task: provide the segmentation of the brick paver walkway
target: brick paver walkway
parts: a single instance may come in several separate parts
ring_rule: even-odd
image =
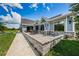
[[[25,38],[22,34],[23,33],[17,33],[15,38],[10,47],[7,54],[5,55],[8,56],[35,56],[35,54],[29,45]]]

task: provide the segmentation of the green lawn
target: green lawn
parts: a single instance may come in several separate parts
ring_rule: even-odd
[[[47,56],[79,56],[79,41],[69,40],[63,40],[61,41],[49,51],[46,55]]]
[[[5,33],[0,34],[0,55],[2,56],[6,55],[7,52],[14,38],[16,34],[16,31],[14,30],[11,30],[7,31],[3,32]]]

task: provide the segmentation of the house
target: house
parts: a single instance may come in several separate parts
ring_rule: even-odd
[[[22,30],[24,35],[35,49],[42,55],[44,55],[53,47],[64,38],[65,35],[70,36],[68,37],[73,38],[75,35],[75,25],[74,18],[76,15],[76,13],[67,13],[69,14],[64,14],[56,15],[55,17],[47,18],[42,18],[45,19],[45,22],[37,21],[25,20],[25,22],[22,18]],[[58,25],[61,24],[63,25],[63,31],[56,31],[56,25]],[[28,31],[32,30],[32,32],[30,32]],[[62,26],[57,27],[59,28]],[[28,32],[29,32],[30,33],[25,33]],[[31,27],[30,29],[28,28]],[[33,35],[32,33],[33,31]],[[35,34],[36,33],[38,34]]]
[[[61,14],[57,16],[53,17],[47,19],[46,22],[42,23],[40,22],[36,23],[35,21],[29,20],[23,20],[22,18],[22,31],[26,31],[26,32],[30,30],[33,30],[38,31],[38,32],[42,31],[46,34],[48,34],[51,30],[52,32],[50,33],[55,32],[56,32],[55,29],[55,25],[61,23],[63,23],[64,27],[64,29],[63,33],[72,35],[73,36],[75,32],[75,29],[74,16],[77,14],[75,13],[70,12],[66,14]],[[30,26],[30,29],[29,28]]]

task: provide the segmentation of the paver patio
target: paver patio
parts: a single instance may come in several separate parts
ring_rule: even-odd
[[[32,34],[29,32],[25,33],[27,32],[23,32],[24,35],[35,49],[39,52],[40,55],[44,55],[54,46],[61,40],[65,37],[64,36],[63,34],[53,37],[54,36],[48,36],[50,35],[45,36],[41,34],[37,33],[39,34]]]
[[[28,43],[25,38],[22,34],[23,33],[17,33],[15,38],[9,49],[7,54],[5,55],[8,56],[35,56],[35,53],[34,52]]]
[[[37,41],[42,44],[44,44],[48,42],[52,42],[50,41],[54,40],[59,37],[64,36],[63,34],[53,37],[54,36],[47,36],[49,35],[45,36],[41,34],[35,34],[31,35],[30,33],[24,33],[27,35],[33,38]]]

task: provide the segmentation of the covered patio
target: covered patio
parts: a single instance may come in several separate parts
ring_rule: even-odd
[[[54,35],[52,36],[57,35],[64,34],[65,35],[69,35],[73,37],[74,35],[75,37],[75,25],[74,18],[76,14],[77,13],[74,13],[70,12],[70,13],[62,15],[63,14],[53,17],[47,19],[46,22],[40,23],[41,22],[36,23],[34,22],[27,24],[22,24],[22,28],[23,30],[21,31],[25,31],[28,32],[28,31],[32,33],[40,33],[46,35]],[[57,31],[56,27],[57,23],[59,25],[60,23],[63,27],[63,30],[61,31]],[[59,28],[62,26],[57,27]],[[29,29],[28,30],[28,28],[29,28]]]
[[[75,13],[67,13],[69,14],[61,15],[60,15],[54,18],[50,17],[52,18],[48,18],[50,19],[45,21],[47,22],[35,24],[33,27],[33,31],[34,29],[36,31],[37,30],[38,34],[39,33],[41,33],[45,35],[61,35],[59,34],[69,35],[73,37],[74,35],[75,37],[75,24],[74,19]],[[63,30],[59,31],[56,29],[56,25],[60,25],[60,23],[63,27]],[[37,26],[37,29],[34,27]],[[62,26],[58,27],[59,28]],[[41,27],[41,25],[42,25],[42,26]]]

